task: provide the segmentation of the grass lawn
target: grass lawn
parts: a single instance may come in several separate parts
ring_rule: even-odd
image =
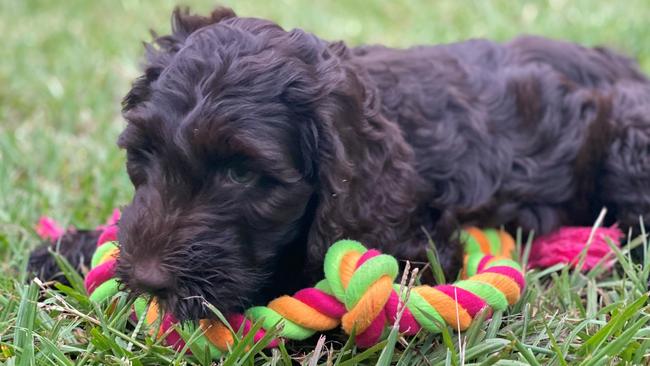
[[[142,41],[149,40],[148,28],[166,33],[174,1],[102,0],[0,0],[0,202],[0,362],[19,365],[42,364],[144,364],[201,362],[174,354],[141,332],[126,326],[124,298],[112,310],[91,304],[79,291],[71,288],[65,298],[49,291],[38,304],[39,288],[26,282],[25,263],[29,250],[39,243],[32,225],[42,213],[85,228],[102,222],[113,209],[128,202],[133,191],[124,170],[124,155],[114,144],[124,124],[119,113],[121,97],[127,92],[130,81],[137,76]],[[351,364],[398,362],[403,365],[518,364],[578,364],[593,365],[643,362],[650,354],[650,316],[646,306],[649,265],[633,264],[627,257],[626,247],[618,255],[619,263],[613,273],[596,271],[581,275],[560,267],[527,274],[529,285],[523,301],[506,313],[500,313],[466,334],[422,335],[366,350],[344,347],[345,339],[328,339],[320,350],[290,343],[281,349],[261,353],[241,351],[223,360],[227,365],[286,364],[290,358],[308,364]],[[393,46],[447,42],[482,36],[502,41],[524,32],[577,41],[589,45],[606,44],[638,58],[644,70],[650,73],[650,0],[595,2],[590,0],[500,1],[411,0],[407,1],[243,0],[222,2],[233,7],[241,15],[271,18],[286,28],[301,27],[328,39],[344,39],[350,44],[381,43]],[[185,1],[201,12],[211,10],[213,1]],[[641,239],[631,239],[631,245],[648,247]]]

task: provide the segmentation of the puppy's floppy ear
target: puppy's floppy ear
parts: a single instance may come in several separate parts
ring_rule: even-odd
[[[122,101],[122,109],[123,113],[129,111],[139,104],[149,99],[151,83],[155,81],[161,73],[173,55],[178,52],[189,35],[201,28],[236,16],[232,9],[224,7],[218,7],[208,16],[202,16],[191,14],[188,7],[176,7],[173,12],[171,21],[172,25],[172,32],[170,35],[158,36],[152,31],[154,41],[150,44],[145,44],[145,57],[144,74],[134,81],[132,88]]]
[[[407,231],[412,228],[412,217],[418,206],[420,179],[414,167],[414,154],[395,122],[388,120],[380,114],[380,104],[371,81],[361,68],[357,67],[346,60],[348,54],[343,44],[332,44],[330,56],[334,63],[327,59],[318,68],[323,71],[318,81],[331,87],[330,92],[317,105],[318,151],[318,206],[310,232],[309,243],[310,259],[314,262],[321,260],[327,248],[336,240],[344,238],[359,240],[373,248],[407,238]]]

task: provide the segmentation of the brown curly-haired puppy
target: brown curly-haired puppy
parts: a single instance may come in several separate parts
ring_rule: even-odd
[[[426,231],[434,237],[444,267],[450,275],[460,267],[462,249],[451,236],[461,223],[524,229],[544,233],[566,224],[591,225],[601,207],[608,206],[612,218],[626,228],[650,217],[650,83],[633,61],[604,48],[592,48],[534,37],[523,37],[501,44],[480,39],[448,45],[392,49],[380,46],[351,48],[340,42],[328,42],[300,29],[286,31],[269,20],[237,17],[230,9],[219,8],[206,18],[175,10],[172,35],[158,37],[147,49],[144,75],[135,81],[122,106],[128,124],[117,143],[127,151],[127,169],[136,190],[132,203],[123,210],[119,237],[122,248],[117,274],[129,290],[157,294],[163,305],[181,319],[203,318],[211,313],[200,303],[203,298],[227,314],[307,284],[321,275],[320,262],[329,245],[340,238],[353,238],[403,259],[425,261]]]

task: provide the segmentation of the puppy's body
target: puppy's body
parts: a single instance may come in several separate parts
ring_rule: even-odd
[[[367,77],[365,86],[374,90],[381,105],[379,109],[380,119],[397,126],[413,155],[409,162],[417,172],[416,185],[420,207],[406,237],[395,242],[374,240],[380,233],[359,232],[354,235],[406,260],[424,260],[424,237],[416,235],[418,224],[432,232],[443,255],[443,263],[454,268],[460,255],[449,239],[449,229],[468,224],[529,230],[542,235],[563,225],[591,225],[602,207],[609,207],[608,223],[616,221],[624,227],[633,227],[650,214],[650,165],[648,152],[650,137],[650,84],[634,62],[605,48],[591,49],[564,42],[535,37],[521,37],[505,44],[476,40],[441,46],[420,46],[404,50],[373,46],[355,48],[349,60]]]
[[[218,9],[206,18],[175,11],[172,35],[158,38],[148,49],[144,75],[138,79],[124,101],[124,115],[129,123],[118,142],[127,152],[127,169],[137,191],[132,203],[125,208],[120,223],[121,254],[116,273],[131,291],[152,293],[181,320],[211,316],[202,304],[202,298],[228,313],[309,284],[322,275],[320,265],[327,247],[340,238],[352,238],[411,261],[424,261],[428,232],[433,236],[448,274],[455,274],[461,263],[462,248],[452,234],[463,224],[515,227],[546,233],[562,224],[591,224],[602,205],[607,205],[620,225],[635,225],[640,215],[650,216],[650,84],[633,62],[606,49],[587,49],[571,44],[527,37],[504,44],[481,41],[399,50],[373,46],[350,49],[342,43],[329,43],[301,30],[285,31],[270,21],[237,17],[229,9]]]
[[[590,225],[605,204],[624,225],[638,224],[639,215],[648,215],[650,187],[647,159],[647,144],[650,131],[650,83],[633,62],[604,48],[590,49],[568,43],[535,37],[522,37],[504,44],[476,40],[441,46],[417,47],[401,50],[378,47],[361,47],[354,50],[352,61],[367,73],[381,100],[381,114],[388,120],[398,125],[414,155],[413,161],[426,193],[423,199],[439,210],[450,213],[458,222],[492,226],[520,227],[543,234],[562,225]],[[628,154],[625,159],[629,171],[622,173],[620,153]],[[620,186],[631,187],[622,200]]]

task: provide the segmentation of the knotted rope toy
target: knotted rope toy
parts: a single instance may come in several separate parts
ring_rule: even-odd
[[[184,348],[186,340],[181,335],[192,334],[198,325],[202,331],[198,338],[192,340],[197,346],[210,348],[213,357],[217,358],[235,342],[231,330],[242,329],[244,334],[250,332],[253,323],[262,322],[262,328],[253,337],[257,341],[264,337],[266,330],[283,323],[279,336],[286,339],[303,340],[318,332],[334,329],[340,325],[348,335],[354,330],[356,346],[364,348],[374,345],[384,337],[397,318],[402,303],[405,307],[399,319],[399,330],[406,335],[415,335],[421,328],[438,334],[446,324],[459,331],[467,329],[478,314],[486,308],[488,312],[504,310],[518,301],[525,287],[525,281],[521,266],[511,258],[515,241],[503,231],[468,228],[461,233],[461,239],[467,244],[463,279],[454,283],[435,286],[414,286],[406,299],[400,297],[400,285],[394,283],[400,269],[395,258],[351,240],[342,240],[331,246],[326,255],[324,263],[325,278],[311,288],[300,290],[292,296],[282,296],[263,306],[252,307],[244,313],[227,316],[228,326],[216,320],[202,320],[197,324],[178,324],[172,314],[161,314],[155,300],[137,299],[134,305],[134,320],[143,319],[153,330],[153,335],[166,337],[164,343],[178,350]],[[115,261],[120,252],[116,243],[117,228],[112,226],[105,229],[98,242],[98,247],[92,259],[91,268],[85,279],[85,285],[92,301],[103,301],[111,298],[120,291],[114,275]],[[273,348],[278,342],[277,338],[268,345]],[[175,325],[184,331],[179,333]]]

